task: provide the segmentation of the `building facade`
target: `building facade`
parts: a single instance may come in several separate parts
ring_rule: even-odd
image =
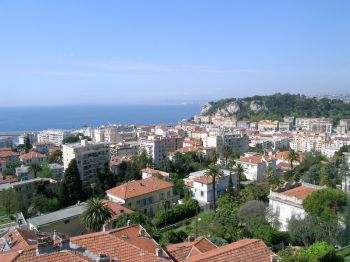
[[[104,166],[110,159],[109,148],[109,144],[105,143],[90,142],[86,140],[83,140],[79,143],[67,144],[63,145],[63,157],[64,171],[68,168],[70,162],[74,159],[76,159],[80,177],[85,187],[89,184],[97,180],[97,169]]]
[[[166,199],[169,201],[169,205],[171,206],[176,203],[179,198],[177,195],[174,195],[174,189],[173,191],[174,184],[170,182],[154,177],[144,179],[131,181],[110,189],[106,191],[107,197],[109,201],[115,202],[133,210],[139,210],[143,212],[150,217],[151,217],[157,212],[164,209],[162,201]]]

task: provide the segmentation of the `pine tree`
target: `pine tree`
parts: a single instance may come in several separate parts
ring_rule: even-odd
[[[76,160],[74,158],[69,164],[68,168],[66,169],[64,177],[60,187],[60,196],[63,204],[66,206],[72,205],[83,198],[82,183],[79,173]]]
[[[31,145],[29,136],[27,135],[25,138],[25,150],[27,154],[32,147],[32,145]]]

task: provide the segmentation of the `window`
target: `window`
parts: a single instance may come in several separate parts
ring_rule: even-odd
[[[160,200],[163,200],[164,198],[164,193],[161,193],[160,196]]]
[[[204,193],[205,192],[201,191],[200,192],[201,197],[204,197]]]
[[[170,198],[171,192],[169,190],[167,193],[167,197]]]
[[[143,199],[142,202],[143,202],[143,206],[146,206],[147,204],[147,199]]]
[[[68,219],[66,220],[64,220],[64,224],[66,224],[70,223],[70,220]]]
[[[151,204],[153,204],[153,197],[149,197],[148,199],[148,203]]]

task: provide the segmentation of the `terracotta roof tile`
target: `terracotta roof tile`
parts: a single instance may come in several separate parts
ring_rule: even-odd
[[[201,177],[197,177],[193,178],[193,181],[205,184],[212,184],[213,182],[213,180],[211,176],[199,176]]]
[[[24,154],[21,155],[20,158],[23,162],[23,160],[27,160],[35,158],[46,158],[46,155],[36,152],[32,151],[31,152]]]
[[[97,257],[101,254],[106,254],[111,259],[120,259],[117,261],[135,262],[172,261],[163,249],[163,255],[160,257],[156,254],[159,247],[158,243],[154,241],[146,231],[143,231],[142,236],[140,229],[144,230],[139,224],[127,227],[119,228],[104,232],[100,232],[74,237],[70,239],[70,250],[55,251],[45,254],[37,255],[36,250],[38,246],[23,247],[22,251],[16,250],[1,254],[0,252],[0,261],[8,262],[12,261],[17,262],[69,262],[86,262],[97,261],[93,257]]]
[[[204,253],[217,248],[212,242],[202,236],[194,241],[175,244],[169,245],[166,248],[167,251],[174,260],[178,261],[182,261],[188,259],[193,256]]]
[[[158,175],[162,177],[169,177],[169,173],[154,169],[150,168],[145,168],[140,170],[142,171],[140,172],[145,173],[153,175]]]
[[[280,193],[289,196],[295,197],[301,200],[303,200],[309,195],[313,192],[317,190],[317,189],[310,187],[303,186],[299,186],[297,187]]]
[[[170,259],[165,257],[163,258],[156,257],[156,249],[158,245],[146,232],[144,236],[139,236],[139,230],[144,228],[138,225],[134,226],[121,228],[105,232],[100,232],[71,238],[71,243],[79,247],[89,250],[91,253],[96,254],[102,253],[106,254],[111,258],[116,258],[122,261],[142,262],[151,261],[169,261]]]
[[[36,253],[36,248],[33,248],[25,250],[21,253],[17,252],[18,256],[11,260],[4,260],[4,262],[57,262],[90,262],[94,261],[92,259],[75,252],[66,250],[58,252],[51,253],[38,256]],[[2,259],[2,257],[0,254],[0,259]]]
[[[170,188],[174,186],[173,183],[162,180],[155,177],[146,178],[146,179],[131,181],[126,183],[108,190],[105,193],[113,195],[122,199],[128,199],[155,191],[162,190],[160,189]]]
[[[10,151],[0,151],[0,158],[14,157],[18,157],[20,154],[16,152]]]
[[[113,217],[112,215],[112,220],[115,220],[120,216],[124,214],[129,214],[135,212],[125,207],[120,205],[117,203],[111,201],[105,200],[104,202],[108,208],[110,208],[112,211]]]
[[[274,160],[269,156],[257,155],[253,155],[255,156],[242,157],[237,161],[248,163],[254,164],[258,164],[263,163],[263,162],[268,161],[268,162]]]
[[[204,262],[229,262],[271,262],[271,256],[272,254],[268,248],[262,240],[250,239],[244,239],[219,248],[211,250],[202,254],[199,254],[185,261],[191,262],[195,262],[199,261]]]

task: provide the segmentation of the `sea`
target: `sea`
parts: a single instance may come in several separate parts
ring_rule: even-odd
[[[24,107],[0,107],[0,132],[15,131],[38,131],[50,128],[65,129],[77,129],[88,126],[93,127],[102,125],[115,124],[173,124],[189,118],[200,112],[201,105],[123,105],[89,106],[66,106]]]

